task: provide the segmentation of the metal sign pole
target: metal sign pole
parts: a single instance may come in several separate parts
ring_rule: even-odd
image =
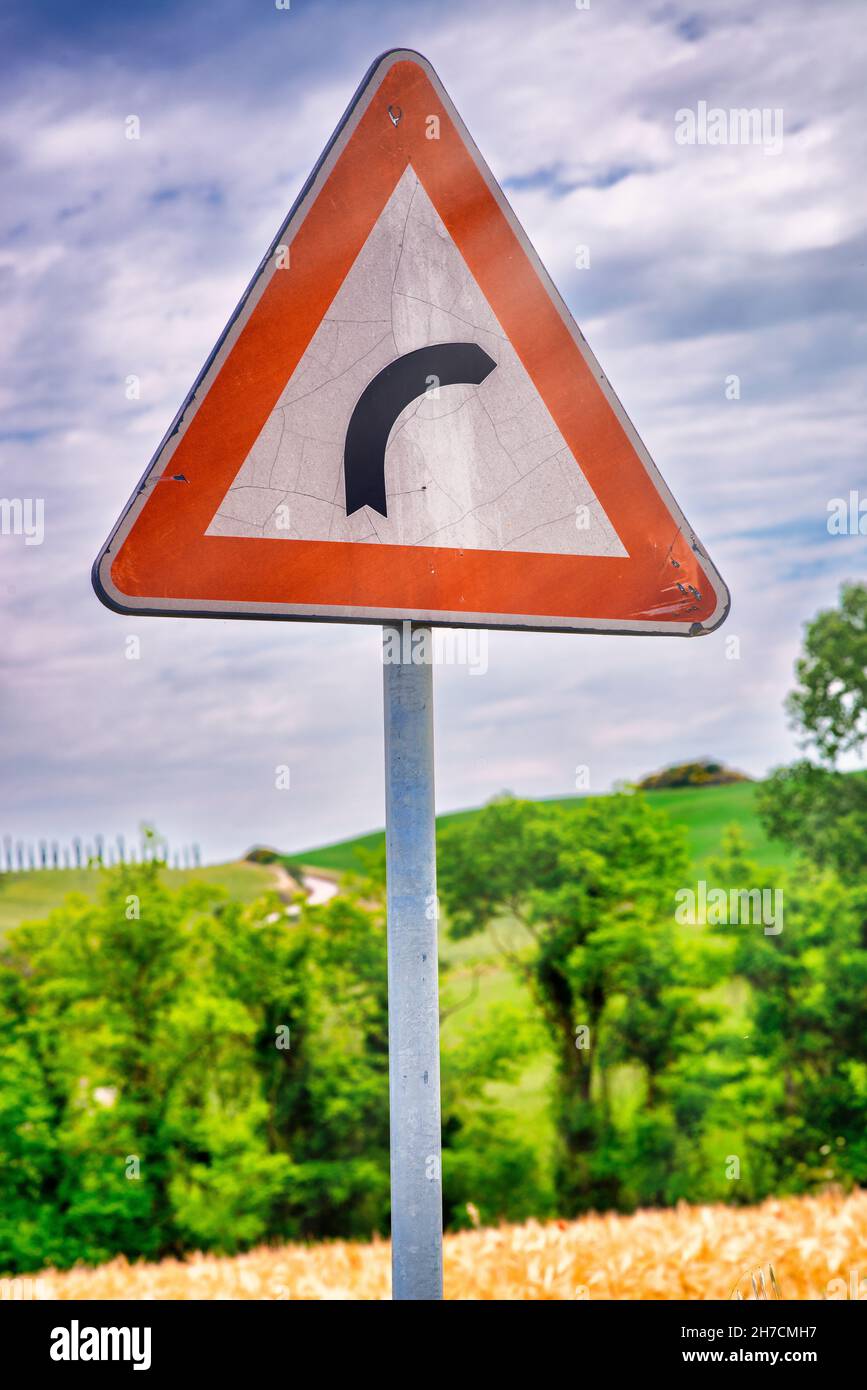
[[[433,1300],[442,1298],[442,1217],[437,912],[433,756],[433,676],[431,628],[406,622],[401,626],[383,626],[390,1113],[392,1273],[392,1297],[397,1300]]]

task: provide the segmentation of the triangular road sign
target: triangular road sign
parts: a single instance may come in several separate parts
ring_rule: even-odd
[[[94,566],[94,587],[104,603],[121,612],[377,622],[406,619],[452,625],[693,635],[718,627],[728,611],[728,591],[666,487],[430,65],[420,55],[399,49],[374,63]]]

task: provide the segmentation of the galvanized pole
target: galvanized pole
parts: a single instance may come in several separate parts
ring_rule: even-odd
[[[390,1106],[392,1293],[394,1300],[434,1300],[442,1298],[442,1226],[437,919],[433,757],[433,661],[431,628],[406,622],[399,626],[383,626]]]

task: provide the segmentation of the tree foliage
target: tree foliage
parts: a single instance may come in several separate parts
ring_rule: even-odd
[[[830,1182],[847,1185],[867,1179],[867,1037],[864,1000],[867,996],[867,892],[846,884],[833,871],[798,872],[781,875],[748,862],[741,839],[732,836],[711,871],[715,881],[749,883],[778,893],[785,906],[783,930],[776,934],[733,926],[715,929],[727,938],[726,973],[749,984],[748,1027],[729,1033],[723,1049],[728,1060],[727,1093],[719,1095],[719,1113],[740,1137],[739,1149],[745,1164],[740,1200],[756,1200],[771,1192],[801,1192]]]
[[[858,882],[867,867],[867,776],[839,771],[838,762],[843,753],[861,753],[867,733],[867,584],[849,583],[842,586],[838,607],[821,612],[807,625],[803,651],[796,664],[797,685],[787,699],[787,708],[806,749],[818,755],[819,763],[804,758],[787,767],[778,767],[758,790],[757,807],[769,834],[801,851],[809,861],[824,869],[831,867],[850,882]]]
[[[674,1067],[712,1012],[696,995],[689,959],[674,938],[673,895],[687,872],[683,834],[640,796],[620,795],[588,802],[578,817],[558,808],[501,797],[471,821],[442,832],[439,885],[454,937],[486,930],[532,996],[546,1025],[556,1065],[553,1105],[558,1140],[555,1185],[559,1209],[567,1214],[594,1206],[629,1205],[636,1200],[665,1201],[669,1194],[679,1136],[668,1083]],[[619,1123],[614,1088],[619,1074],[628,1067],[641,1073],[645,1104],[643,1116],[628,1125]]]
[[[275,894],[245,908],[208,886],[166,889],[156,864],[107,870],[98,903],[74,896],[44,921],[23,925],[10,934],[0,969],[0,1023],[4,1036],[0,1090],[0,1269],[18,1270],[106,1259],[119,1253],[151,1259],[193,1248],[233,1251],[265,1239],[338,1236],[365,1237],[388,1228],[388,1081],[385,930],[382,908],[340,897],[289,920]],[[446,1051],[446,1193],[450,1211],[472,1200],[490,1220],[525,1211],[536,1159],[530,1147],[500,1131],[485,1082],[510,1075],[523,1046],[519,1030],[504,1024],[479,1035],[463,1061],[464,1083],[450,1076]]]
[[[638,790],[649,791],[663,789],[675,789],[687,787],[717,786],[752,780],[745,774],[727,767],[719,761],[705,758],[697,761],[670,765],[657,772],[645,776],[637,782]]]
[[[797,685],[788,698],[787,707],[806,744],[814,746],[822,758],[833,765],[843,752],[860,749],[867,734],[867,584],[851,582],[842,585],[838,607],[820,613],[807,624],[803,651],[796,664]]]

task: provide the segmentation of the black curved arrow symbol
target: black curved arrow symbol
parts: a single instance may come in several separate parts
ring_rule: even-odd
[[[442,386],[461,384],[481,384],[497,364],[477,343],[443,343],[422,348],[403,355],[386,366],[366,387],[355,406],[346,434],[344,456],[344,468],[347,517],[366,505],[387,517],[385,481],[385,452],[392,427],[405,407],[427,391],[431,376]]]

